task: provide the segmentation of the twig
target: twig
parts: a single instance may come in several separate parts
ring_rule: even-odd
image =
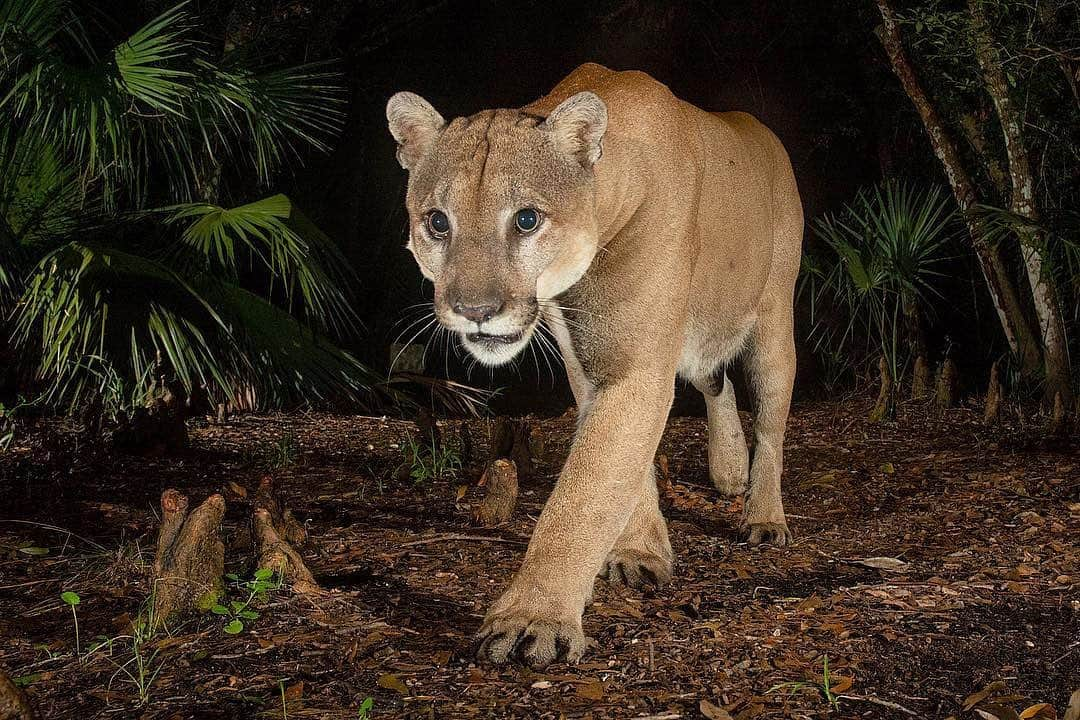
[[[874,696],[866,696],[845,694],[837,695],[837,699],[847,699],[866,702],[878,705],[902,712],[908,715],[917,717],[920,714],[897,703],[879,698]]]
[[[677,720],[683,717],[680,713],[667,713],[665,714],[648,715],[640,716],[635,716],[632,720]]]
[[[526,545],[527,543],[521,540],[487,536],[452,534],[445,534],[423,539],[400,544],[399,547],[409,547],[440,542],[447,541],[476,541],[480,542],[484,541],[520,545]]]

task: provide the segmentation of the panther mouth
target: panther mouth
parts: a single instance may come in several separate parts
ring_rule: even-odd
[[[482,332],[470,333],[466,335],[467,339],[474,344],[491,348],[512,345],[520,341],[524,335],[523,330],[516,333],[508,334],[490,334]]]

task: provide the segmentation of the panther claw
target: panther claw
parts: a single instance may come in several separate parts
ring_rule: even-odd
[[[785,523],[752,523],[743,529],[743,533],[748,536],[747,541],[750,546],[756,546],[767,543],[779,547],[790,545],[793,541],[793,535]]]
[[[599,576],[611,583],[620,583],[636,589],[642,589],[653,586],[661,586],[670,581],[672,576],[672,562],[651,553],[632,550],[612,550],[606,560]]]
[[[479,661],[501,664],[511,661],[518,661],[538,670],[560,659],[572,664],[579,661],[590,643],[576,624],[514,616],[501,616],[487,619],[477,636],[478,646],[476,654]]]

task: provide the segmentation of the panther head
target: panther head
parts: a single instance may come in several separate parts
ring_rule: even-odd
[[[600,159],[608,112],[602,100],[591,92],[580,92],[561,103],[545,118],[518,110],[490,110],[448,122],[426,101],[413,93],[399,92],[386,105],[389,128],[398,145],[397,160],[410,172],[406,200],[410,223],[408,246],[425,277],[435,283],[434,313],[442,325],[459,335],[465,348],[481,363],[493,366],[507,363],[527,346],[538,323],[542,307],[582,278],[599,247],[593,165]]]

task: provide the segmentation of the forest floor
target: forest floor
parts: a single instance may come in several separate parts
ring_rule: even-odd
[[[307,414],[236,417],[224,425],[192,424],[190,450],[179,456],[150,458],[108,454],[61,427],[40,426],[0,460],[0,668],[22,684],[44,718],[323,718],[406,717],[637,718],[917,718],[1042,717],[1062,715],[1080,681],[1080,462],[1077,438],[1046,442],[1038,422],[1014,420],[988,428],[973,407],[939,413],[909,403],[894,424],[870,425],[860,403],[797,404],[787,435],[784,499],[796,540],[790,548],[751,548],[737,540],[738,504],[719,497],[708,482],[703,418],[671,418],[661,445],[676,490],[664,499],[678,565],[672,584],[642,593],[599,582],[583,628],[597,642],[578,666],[554,665],[543,671],[475,665],[470,650],[484,612],[511,577],[570,443],[573,417],[538,420],[546,448],[535,479],[525,482],[512,521],[488,531],[472,524],[480,462],[468,463],[457,477],[416,483],[395,478],[411,423],[378,418]],[[161,490],[176,487],[197,501],[216,491],[226,495],[225,544],[246,521],[243,494],[270,473],[311,537],[300,549],[327,594],[313,597],[272,590],[240,633],[227,634],[220,615],[199,614],[140,644],[137,656],[127,633],[149,594],[146,565],[152,555]],[[468,422],[476,458],[483,460],[490,421]],[[76,655],[74,614],[59,596],[76,591],[80,657]],[[136,656],[145,664],[145,704],[140,701]],[[457,437],[456,421],[441,424],[444,436]],[[245,574],[245,569],[227,555],[227,571]]]

